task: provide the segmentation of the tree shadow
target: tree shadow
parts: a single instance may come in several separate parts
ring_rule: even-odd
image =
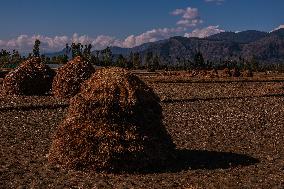
[[[258,159],[251,157],[247,155],[228,152],[222,152],[202,150],[189,150],[183,149],[181,150],[176,150],[175,153],[176,158],[172,160],[169,160],[167,164],[163,166],[159,167],[151,166],[153,167],[141,170],[131,171],[131,173],[145,174],[154,173],[177,173],[182,171],[191,170],[207,170],[224,169],[228,169],[241,166],[248,166],[256,164],[260,162]]]

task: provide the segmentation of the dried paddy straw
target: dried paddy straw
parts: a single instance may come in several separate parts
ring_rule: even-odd
[[[231,73],[232,77],[240,77],[241,75],[241,74],[238,68],[233,68],[235,69],[232,69]]]
[[[3,93],[7,95],[44,95],[50,91],[51,89],[53,77],[54,77],[55,73],[50,67],[42,63],[40,58],[34,57],[24,62],[16,69],[7,74],[3,82]]]
[[[246,70],[242,73],[243,77],[253,77],[253,72],[250,70]]]
[[[232,76],[230,70],[228,68],[224,68],[226,69],[222,70],[221,77],[226,78],[227,77],[231,77]]]
[[[81,84],[90,77],[95,70],[93,66],[89,62],[85,61],[82,57],[78,56],[79,57],[76,57],[60,68],[59,68],[52,85],[52,93],[53,93],[55,97],[62,98],[69,98],[74,96],[79,92]]]
[[[173,153],[175,146],[162,123],[162,109],[159,103],[159,97],[142,81],[136,76],[121,68],[100,69],[88,80],[81,86],[81,92],[71,99],[70,105],[66,119],[60,125],[55,135],[49,154],[49,162],[53,164],[58,164],[66,168],[77,169],[90,169],[98,171],[114,172],[118,171],[139,170],[143,170],[155,166],[161,166],[167,163],[168,159],[174,157]]]

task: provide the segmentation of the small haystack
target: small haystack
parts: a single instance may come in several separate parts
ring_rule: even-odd
[[[245,70],[242,74],[243,77],[253,77],[253,72],[250,70]]]
[[[198,76],[202,78],[206,77],[208,73],[207,74],[207,70],[200,70],[198,74]]]
[[[53,77],[54,77],[55,73],[52,69],[45,64],[41,63],[41,59],[36,57],[34,57],[24,62],[16,69],[7,74],[3,82],[3,93],[7,95],[44,95],[48,93],[51,89]]]
[[[76,57],[60,68],[59,68],[52,85],[52,92],[56,97],[61,98],[69,98],[74,96],[79,92],[81,84],[86,80],[93,74],[95,70],[93,66],[89,62],[85,61],[82,57],[78,56],[79,57]]]
[[[233,68],[231,71],[232,78],[233,77],[240,77],[241,75],[241,73],[239,69],[237,68]]]
[[[198,76],[199,72],[198,70],[193,70],[189,72],[189,77],[194,77]]]
[[[218,75],[218,71],[215,69],[211,69],[213,70],[208,71],[206,77],[207,78],[218,78],[219,76]]]
[[[222,72],[220,76],[224,78],[229,77],[231,77],[232,76],[230,70],[228,68],[224,68],[226,69],[222,70]]]
[[[116,171],[143,170],[153,166],[164,165],[172,157],[175,146],[162,123],[162,110],[160,105],[158,96],[142,81],[136,76],[121,68],[100,69],[93,76],[82,85],[81,92],[71,99],[70,105],[67,116],[56,132],[49,154],[49,162],[53,164],[58,164],[66,168],[85,169],[92,169],[98,171],[105,171],[109,172]]]

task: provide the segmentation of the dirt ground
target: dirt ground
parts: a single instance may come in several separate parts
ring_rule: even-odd
[[[60,122],[64,118],[69,102],[55,99],[51,96],[33,97],[10,97],[0,96],[0,188],[284,188],[284,82],[224,82],[208,83],[204,82],[194,83],[189,82],[179,83],[151,82],[149,83],[161,97],[164,117],[164,123],[174,142],[177,146],[176,154],[178,158],[176,162],[169,162],[170,165],[143,172],[112,174],[64,170],[47,164],[47,156],[53,134]]]

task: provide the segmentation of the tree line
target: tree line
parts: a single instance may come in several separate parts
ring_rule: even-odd
[[[29,53],[27,57],[21,56],[19,52],[15,50],[11,52],[3,49],[0,52],[0,68],[14,68],[23,61],[31,57],[41,57],[42,61],[47,64],[64,64],[68,62],[68,60],[77,56],[82,56],[85,60],[90,62],[95,65],[107,67],[110,66],[116,66],[131,69],[146,69],[149,71],[153,71],[161,69],[166,70],[177,70],[208,69],[222,69],[227,68],[231,69],[236,68],[240,70],[262,71],[271,70],[284,72],[284,64],[260,64],[255,56],[248,60],[246,60],[240,56],[238,60],[228,60],[219,59],[219,61],[212,61],[204,59],[202,52],[196,51],[193,60],[182,57],[174,57],[176,64],[172,64],[173,57],[168,57],[168,60],[161,59],[159,55],[150,51],[143,55],[137,52],[131,52],[128,56],[118,55],[113,56],[110,46],[102,50],[92,51],[93,46],[91,44],[85,45],[78,43],[66,44],[63,55],[54,56],[51,58],[40,53],[40,46],[41,42],[37,39],[35,41],[32,53]]]

